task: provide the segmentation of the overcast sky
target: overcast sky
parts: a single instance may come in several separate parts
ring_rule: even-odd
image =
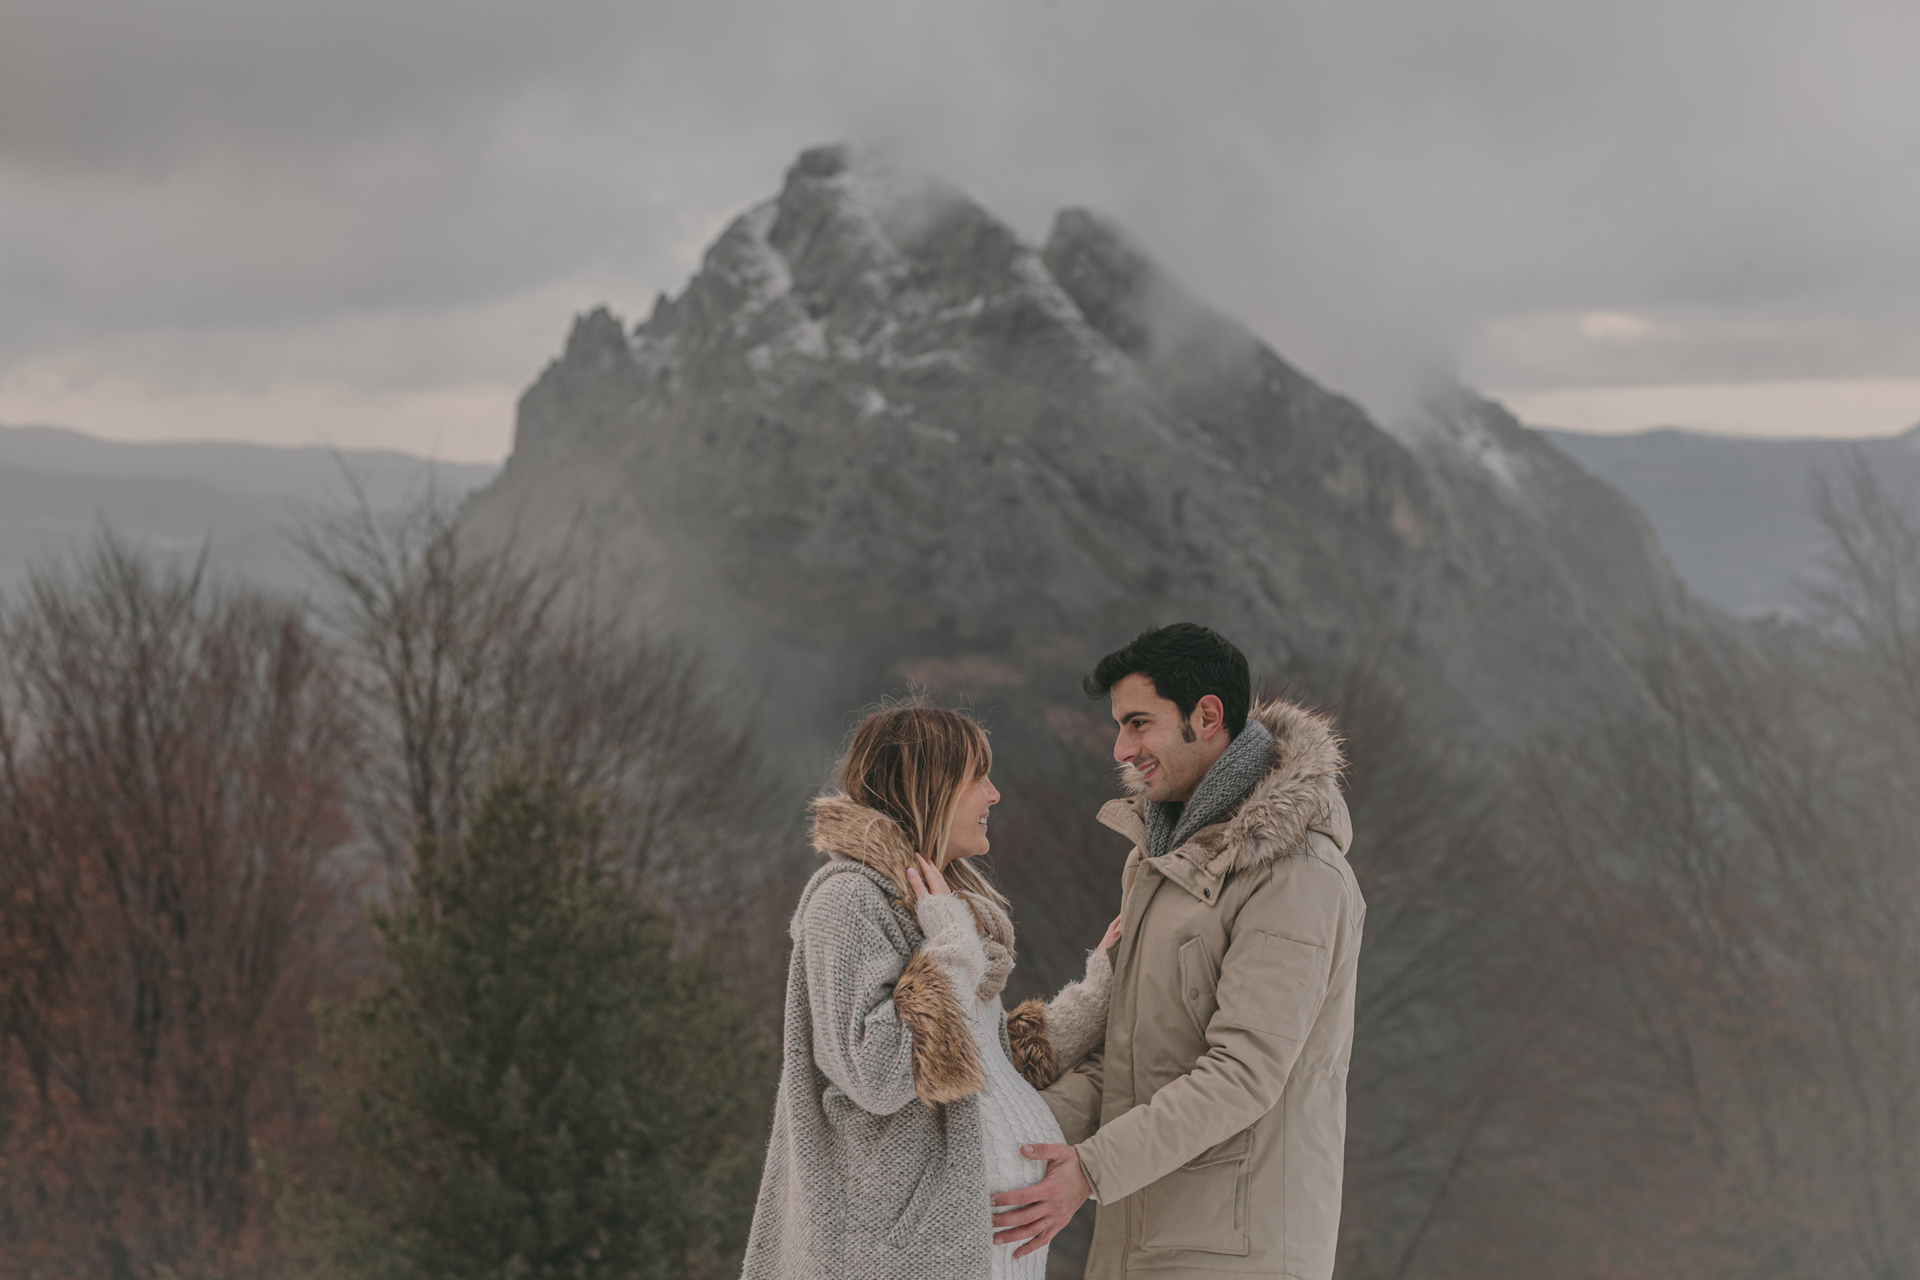
[[[1151,253],[1309,372],[1388,411],[1410,370],[1452,370],[1542,422],[1614,430],[1665,422],[1776,434],[1883,434],[1920,422],[1920,6],[1909,0],[1586,0],[1031,2],[640,3],[635,0],[174,0],[0,0],[0,422],[55,422],[123,438],[214,437],[400,447],[455,458],[499,458],[509,447],[513,399],[559,346],[571,314],[603,301],[631,318],[683,282],[728,217],[773,191],[799,148],[832,139],[875,145],[959,184],[1035,240],[1061,205],[1088,205],[1118,218]]]

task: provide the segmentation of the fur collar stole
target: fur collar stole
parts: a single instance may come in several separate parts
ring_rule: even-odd
[[[886,814],[856,803],[842,793],[832,792],[819,796],[809,804],[813,849],[822,856],[843,858],[858,862],[884,875],[894,888],[899,906],[916,919],[915,900],[905,873],[913,865],[914,849],[901,827]],[[999,904],[979,894],[955,890],[972,914],[986,954],[987,968],[976,994],[981,1001],[991,1000],[1003,990],[1014,963],[1015,936],[1009,915]]]

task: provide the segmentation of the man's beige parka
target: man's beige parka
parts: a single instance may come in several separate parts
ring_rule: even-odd
[[[1099,819],[1136,842],[1123,870],[1123,907],[1104,1050],[1055,1082],[1044,1094],[1069,1142],[1074,1143],[1100,1206],[1087,1280],[1231,1274],[1327,1280],[1333,1268],[1341,1198],[1347,1071],[1353,1032],[1355,980],[1365,905],[1346,858],[1352,827],[1337,784],[1342,758],[1329,721],[1294,705],[1271,701],[1251,713],[1275,735],[1274,765],[1232,815],[1161,858],[1149,858],[1140,798],[1108,803]]]

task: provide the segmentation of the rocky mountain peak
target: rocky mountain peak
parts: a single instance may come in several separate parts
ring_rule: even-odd
[[[568,336],[563,360],[571,364],[589,367],[611,368],[630,359],[625,334],[620,324],[606,307],[600,306],[577,318]]]
[[[1161,275],[1141,252],[1135,249],[1118,228],[1084,209],[1068,209],[1057,214],[1041,258],[1050,272],[1075,302],[1089,323],[1129,356],[1144,357],[1152,347],[1154,319]]]
[[[1129,357],[1152,364],[1172,364],[1200,349],[1218,355],[1224,349],[1241,358],[1250,354],[1257,343],[1242,327],[1210,310],[1138,248],[1117,225],[1085,209],[1067,209],[1057,215],[1041,257],[1050,274],[1070,296],[1090,324]]]
[[[1219,625],[1268,670],[1390,652],[1408,678],[1452,693],[1463,716],[1515,728],[1582,686],[1631,684],[1621,657],[1631,632],[1685,602],[1634,510],[1488,403],[1461,390],[1427,440],[1385,432],[1355,404],[1312,383],[1237,323],[1207,307],[1110,222],[1080,209],[1060,213],[1044,247],[1034,248],[957,188],[842,147],[803,152],[772,197],[731,221],[680,295],[661,299],[628,338],[605,310],[579,320],[563,354],[523,397],[513,460],[475,515],[599,531],[640,606],[733,655],[744,670],[812,673],[775,700],[795,724],[822,724],[899,681],[904,670],[991,670],[1070,690],[1077,667],[1147,624],[1183,617]]]
[[[1038,250],[1021,243],[1012,230],[954,187],[840,146],[810,149],[789,169],[780,194],[734,219],[706,254],[700,271],[679,298],[662,300],[635,333],[635,352],[655,373],[721,362],[738,378],[779,381],[816,377],[823,365],[867,368],[879,373],[964,367],[978,338],[1045,333],[1089,366],[1118,371],[1113,353],[1051,276]]]

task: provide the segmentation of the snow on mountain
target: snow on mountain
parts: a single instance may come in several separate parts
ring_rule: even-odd
[[[733,220],[682,293],[662,299],[630,333],[604,308],[580,317],[563,352],[522,398],[514,451],[499,482],[473,504],[474,527],[591,540],[605,575],[641,613],[711,649],[794,739],[831,744],[845,710],[903,682],[903,670],[1007,670],[1067,708],[1085,664],[1144,626],[1184,616],[1219,626],[1269,672],[1370,661],[1434,692],[1465,723],[1504,737],[1544,722],[1583,693],[1632,694],[1631,650],[1645,629],[1695,611],[1638,512],[1496,406],[1461,389],[1435,398],[1424,425],[1390,433],[1189,293],[1107,221],[1083,210],[1061,212],[1045,245],[1031,247],[964,193],[837,147],[801,155],[777,196]]]

